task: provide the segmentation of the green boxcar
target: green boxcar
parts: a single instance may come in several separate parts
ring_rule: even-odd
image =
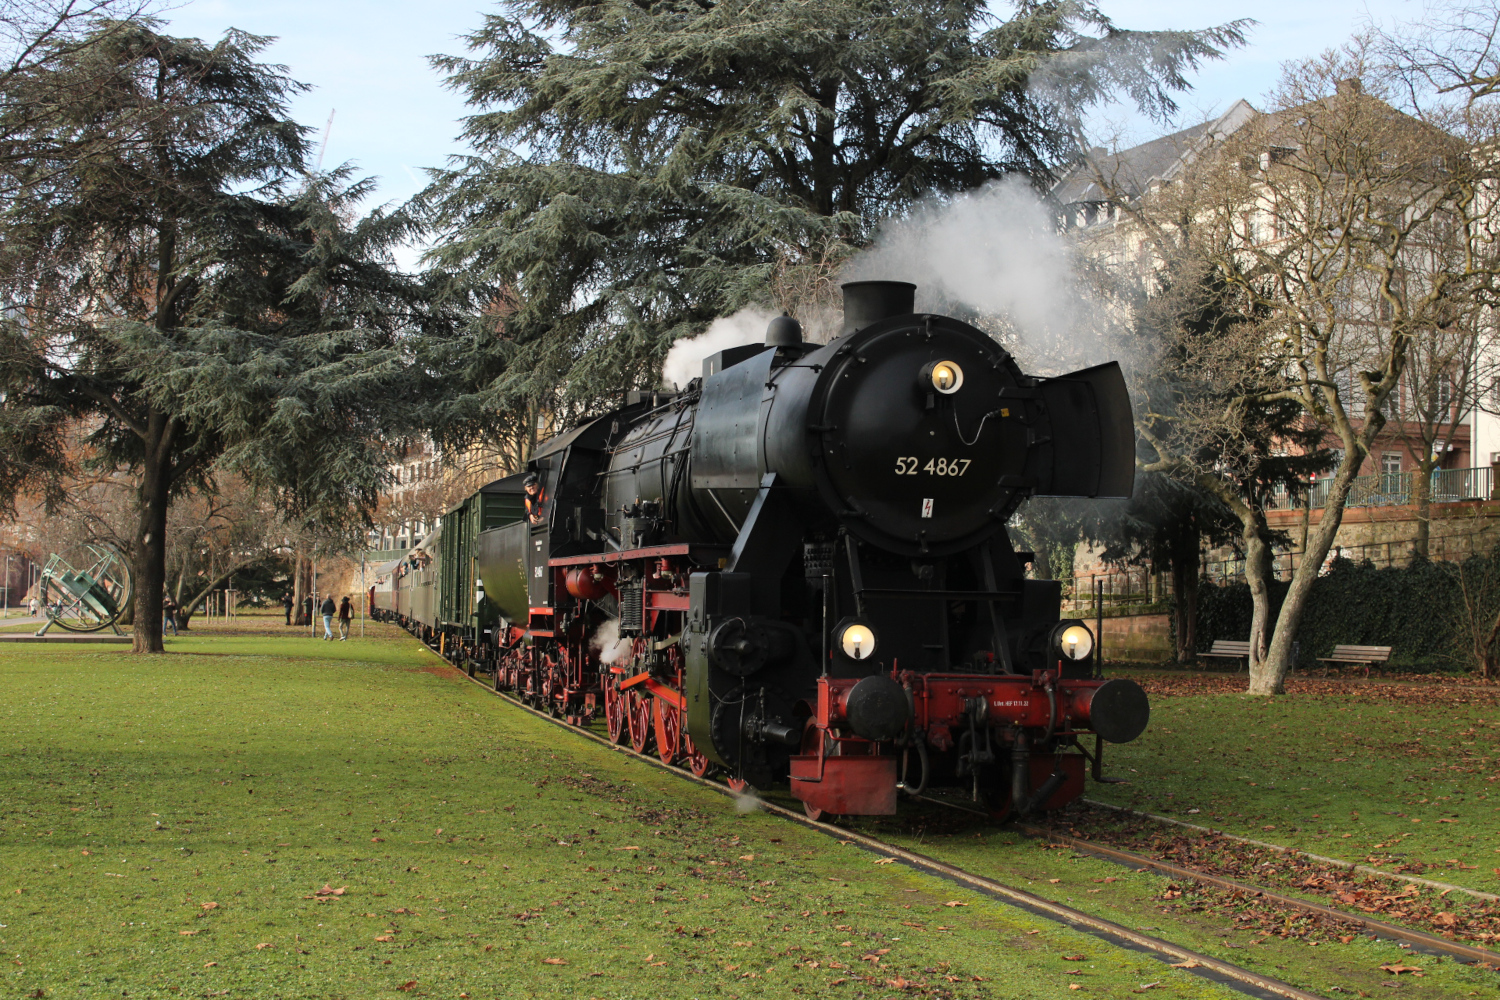
[[[442,554],[438,622],[443,631],[470,640],[476,638],[479,630],[491,624],[498,614],[491,604],[483,604],[476,610],[476,590],[479,580],[475,559],[475,540],[481,531],[525,520],[523,474],[517,474],[489,483],[443,516],[440,542]]]

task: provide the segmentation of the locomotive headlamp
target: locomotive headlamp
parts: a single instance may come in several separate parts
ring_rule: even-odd
[[[957,391],[963,384],[963,371],[955,362],[944,360],[929,365],[924,372],[926,379],[937,392],[944,394],[951,394]]]
[[[865,660],[873,655],[876,644],[875,633],[868,623],[856,620],[844,624],[839,628],[837,636],[839,648],[846,657],[855,660]]]
[[[1052,630],[1051,646],[1054,657],[1074,661],[1087,660],[1094,648],[1094,637],[1091,631],[1083,622],[1075,620],[1065,620],[1059,622]]]

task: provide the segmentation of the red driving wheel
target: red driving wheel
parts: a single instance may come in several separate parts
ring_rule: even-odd
[[[681,714],[676,707],[659,698],[652,698],[657,754],[664,763],[671,764],[675,762],[681,750],[682,726]]]
[[[614,744],[623,745],[629,741],[629,727],[625,695],[618,689],[619,675],[609,672],[604,675],[604,707],[609,738]]]
[[[651,702],[651,696],[637,686],[629,689],[624,693],[629,724],[630,744],[637,753],[644,753],[650,745],[653,735],[653,726]]]

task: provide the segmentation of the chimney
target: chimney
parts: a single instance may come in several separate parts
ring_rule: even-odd
[[[850,333],[884,319],[913,313],[916,285],[908,282],[876,280],[844,283],[842,287],[844,294],[844,317],[841,335]]]

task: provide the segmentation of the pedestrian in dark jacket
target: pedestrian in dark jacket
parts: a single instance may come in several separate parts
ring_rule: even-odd
[[[163,635],[166,630],[170,626],[173,636],[178,635],[178,631],[176,619],[176,614],[177,606],[170,596],[166,596],[163,600],[162,608],[163,614]]]
[[[346,641],[349,636],[352,617],[352,604],[350,596],[345,595],[342,599],[338,609],[338,615],[340,635],[340,641]]]
[[[284,595],[283,601],[287,626],[292,626],[292,613],[294,605],[293,595],[289,592]]]
[[[301,611],[302,620],[297,623],[312,625],[313,621],[314,602],[313,597],[309,595],[303,599],[303,605]]]
[[[325,600],[320,607],[320,612],[322,616],[325,631],[324,640],[330,642],[333,638],[332,623],[334,615],[336,612],[336,606],[330,594]]]

